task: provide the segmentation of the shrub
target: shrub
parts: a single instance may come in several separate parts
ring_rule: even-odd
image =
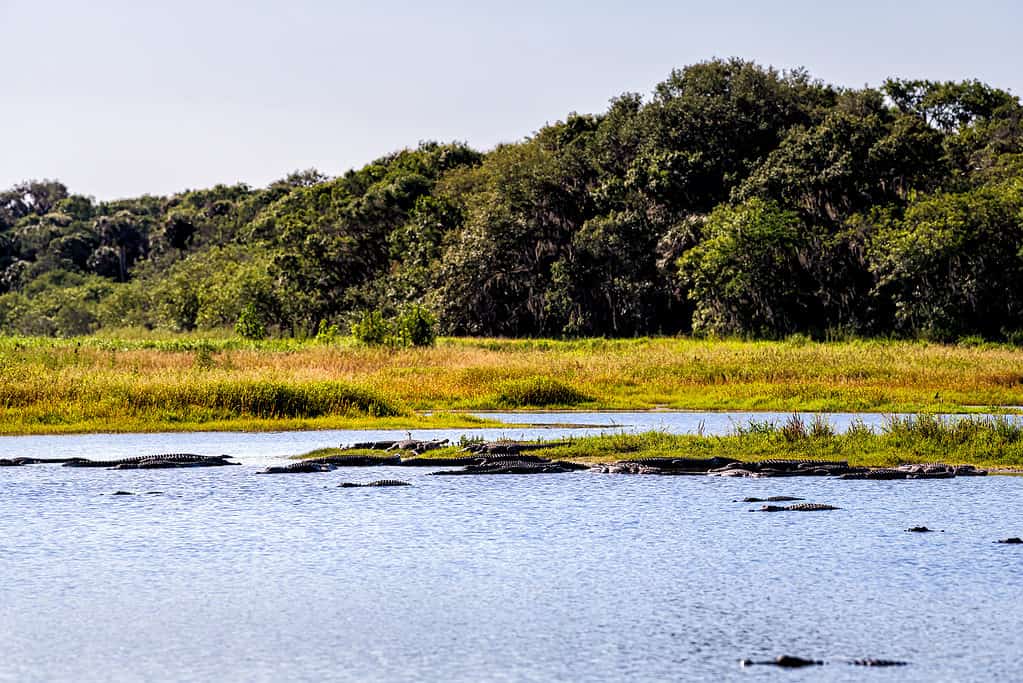
[[[501,386],[497,397],[498,403],[512,407],[534,406],[538,407],[554,405],[573,405],[591,400],[591,398],[571,387],[557,380],[547,377],[535,377],[529,379],[509,381]]]
[[[394,334],[399,346],[412,346],[421,347],[434,346],[436,339],[436,319],[430,312],[420,305],[413,305],[405,309],[398,317],[394,324],[395,330]]]
[[[436,338],[436,319],[428,310],[419,305],[413,305],[404,309],[394,319],[387,319],[380,310],[364,311],[351,327],[352,336],[359,342],[371,346],[387,346],[395,348],[430,346],[434,345]]]
[[[241,336],[247,339],[260,340],[265,339],[267,335],[266,327],[259,315],[254,303],[249,303],[242,311],[235,325],[235,331]]]
[[[372,346],[389,345],[393,337],[391,323],[385,319],[379,310],[363,312],[355,323],[351,327],[351,332],[354,339],[361,343]]]

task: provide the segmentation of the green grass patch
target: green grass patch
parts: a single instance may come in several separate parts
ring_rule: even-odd
[[[941,418],[925,415],[889,418],[877,432],[858,422],[844,433],[835,433],[823,417],[809,423],[796,416],[779,423],[755,421],[740,425],[724,436],[678,435],[661,432],[605,435],[572,439],[568,445],[535,451],[539,455],[552,458],[591,462],[671,457],[703,458],[728,457],[745,461],[772,459],[793,459],[846,460],[852,465],[887,467],[908,463],[939,462],[997,468],[1015,468],[1023,466],[1023,427],[1006,417],[987,419],[977,417]]]
[[[501,384],[496,399],[497,405],[510,408],[565,406],[575,406],[592,400],[592,398],[568,385],[550,377],[534,377],[526,379],[508,381]]]

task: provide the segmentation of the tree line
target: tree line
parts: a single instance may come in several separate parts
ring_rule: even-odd
[[[421,143],[334,178],[312,171],[297,172],[262,189],[238,185],[102,202],[72,193],[58,181],[28,181],[0,193],[0,332],[76,336],[107,326],[188,330],[233,327],[250,336],[297,335],[413,315],[435,322],[442,334],[517,336],[618,336],[688,333],[759,337],[899,336],[946,340],[969,336],[1023,342],[1023,109],[1017,96],[977,81],[947,82],[890,79],[878,88],[844,89],[823,83],[802,70],[782,72],[739,59],[705,61],[673,72],[646,98],[630,92],[612,100],[603,114],[572,114],[524,139],[483,153],[460,143]]]

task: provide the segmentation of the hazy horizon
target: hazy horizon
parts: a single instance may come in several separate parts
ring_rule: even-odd
[[[1023,79],[1016,69],[1023,51],[1014,35],[1023,11],[1008,1],[973,2],[968,15],[950,2],[907,2],[896,8],[871,0],[849,7],[820,7],[806,0],[774,6],[733,1],[704,4],[640,0],[626,9],[604,2],[521,2],[513,6],[444,0],[430,6],[393,0],[373,4],[306,0],[284,7],[261,1],[242,11],[224,3],[185,0],[169,8],[140,7],[126,1],[98,2],[87,8],[59,0],[42,9],[24,0],[0,0],[0,22],[15,29],[0,47],[3,62],[19,66],[6,75],[7,100],[0,123],[7,136],[0,164],[0,189],[28,179],[56,178],[75,192],[103,200],[243,182],[257,187],[309,166],[333,176],[421,140],[462,141],[482,150],[523,138],[570,113],[602,112],[611,98],[628,91],[646,95],[675,68],[717,57],[740,57],[782,69],[805,67],[813,77],[838,86],[879,85],[886,76],[946,80],[977,79],[1020,95]]]

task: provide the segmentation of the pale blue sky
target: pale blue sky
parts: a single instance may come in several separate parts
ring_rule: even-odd
[[[806,66],[814,76],[842,86],[878,85],[888,76],[952,79],[974,78],[1023,94],[1023,43],[1019,36],[1023,10],[1014,0],[931,1],[783,2],[634,0],[630,2],[522,0],[508,3],[296,0],[292,2],[185,0],[157,4],[125,0],[0,0],[0,59],[4,97],[0,109],[0,189],[29,178],[59,178],[76,191],[104,199],[238,182],[261,186],[293,170],[314,167],[333,175],[420,140],[464,140],[481,149],[522,138],[571,112],[602,112],[610,98],[627,90],[646,94],[674,68],[714,57],[739,56],[781,68]]]

